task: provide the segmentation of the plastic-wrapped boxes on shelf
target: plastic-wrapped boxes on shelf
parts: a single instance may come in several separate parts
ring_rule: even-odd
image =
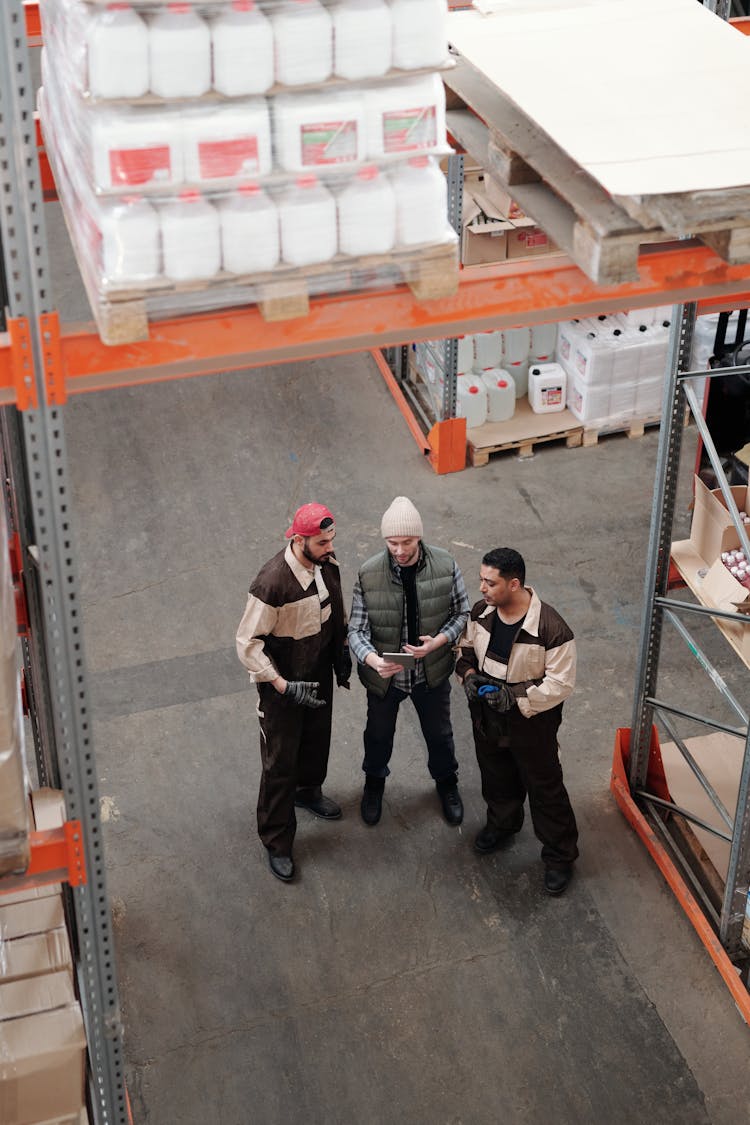
[[[209,0],[205,3],[159,3],[135,0],[133,4],[87,3],[82,0],[41,0],[45,43],[63,59],[68,84],[83,97],[93,100],[165,100],[216,95],[228,97],[262,94],[283,85],[291,88],[402,75],[417,70],[436,70],[449,64],[446,27],[447,5],[444,0],[340,0],[322,4],[319,0]]]
[[[434,161],[447,151],[444,90],[439,76],[423,68],[448,64],[444,27],[445,0],[411,0],[411,8],[375,0],[340,0],[328,6],[316,0],[287,0],[260,6],[244,0],[233,3],[100,5],[72,0],[43,0],[44,47],[39,105],[45,141],[82,275],[103,340],[112,344],[143,338],[150,318],[255,301],[269,320],[305,314],[310,295],[407,283],[419,301],[451,294],[457,286],[457,238],[447,220],[447,182]],[[412,40],[416,10],[434,17],[422,51]],[[110,70],[102,62],[108,52],[118,55]],[[436,27],[443,46],[435,50]]]

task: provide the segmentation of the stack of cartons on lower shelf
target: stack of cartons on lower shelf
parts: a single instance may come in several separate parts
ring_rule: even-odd
[[[85,1072],[86,1042],[81,1010],[74,991],[71,948],[66,927],[60,884],[0,894],[0,1120],[3,1125],[82,1125],[87,1120],[85,1108]],[[36,829],[45,830],[61,826],[66,816],[61,793],[43,788],[30,794]]]

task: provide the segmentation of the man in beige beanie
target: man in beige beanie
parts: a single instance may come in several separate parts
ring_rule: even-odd
[[[397,496],[382,517],[381,532],[387,547],[362,565],[355,585],[349,627],[349,647],[358,663],[358,673],[367,691],[367,720],[364,735],[364,761],[365,785],[360,811],[365,824],[376,825],[381,817],[383,796],[400,704],[409,697],[416,709],[428,751],[428,769],[435,782],[446,821],[455,827],[463,821],[463,807],[457,784],[457,767],[450,713],[450,679],[455,665],[454,648],[466,625],[470,606],[461,573],[449,552],[423,543],[422,517],[409,498]],[[405,658],[405,663],[384,655],[398,653]]]

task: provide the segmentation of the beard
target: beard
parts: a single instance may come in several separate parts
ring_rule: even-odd
[[[315,557],[308,549],[309,539],[304,539],[301,548],[302,553],[305,558],[313,564],[318,565],[325,561],[333,555],[333,551],[330,551],[324,554],[319,557]]]

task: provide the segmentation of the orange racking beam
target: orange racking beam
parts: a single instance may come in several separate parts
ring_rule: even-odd
[[[81,825],[79,820],[67,821],[60,827],[44,831],[29,832],[29,838],[31,858],[26,871],[19,875],[5,875],[0,882],[0,904],[4,893],[62,882],[67,882],[71,886],[78,886],[87,882]]]
[[[750,994],[742,982],[737,971],[720,942],[701,907],[678,869],[646,818],[631,796],[627,776],[631,731],[627,728],[619,728],[616,733],[610,788],[622,813],[641,839],[700,938],[728,989],[744,1021],[750,1025]],[[657,732],[652,728],[649,769],[654,774],[649,783],[649,790],[670,799],[664,778]]]
[[[640,280],[613,287],[598,286],[563,256],[461,270],[459,292],[453,297],[418,304],[407,288],[316,298],[310,301],[310,314],[304,318],[266,323],[255,306],[177,317],[152,323],[148,341],[124,345],[104,346],[92,324],[62,326],[59,336],[60,360],[67,395],[83,392],[355,352],[490,329],[562,320],[574,316],[687,301],[716,302],[727,309],[750,303],[750,265],[729,266],[705,246],[684,242],[650,250],[639,260]],[[15,402],[13,357],[9,338],[0,334],[0,405]]]

